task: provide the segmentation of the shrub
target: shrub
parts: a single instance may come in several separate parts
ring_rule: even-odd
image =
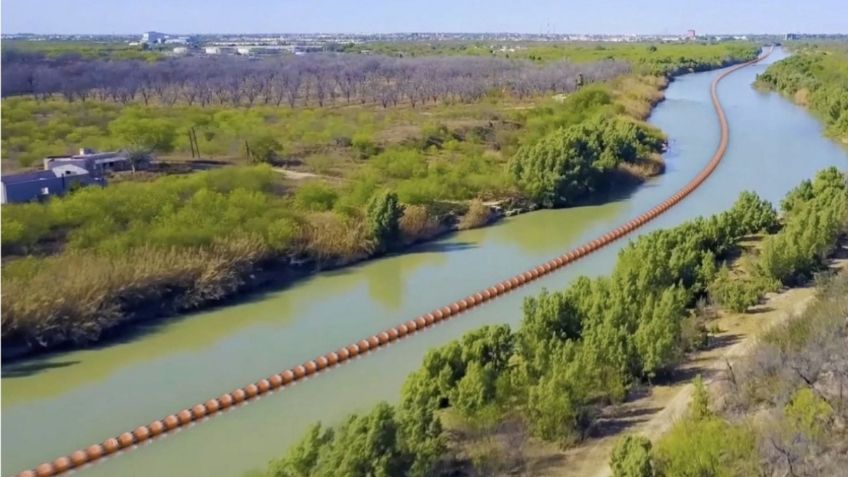
[[[722,267],[712,284],[709,287],[709,295],[716,303],[722,307],[732,311],[741,313],[746,311],[750,307],[756,305],[761,299],[761,290],[752,280],[739,277],[733,277],[727,267]]]
[[[436,234],[440,229],[438,219],[432,215],[426,206],[418,205],[409,205],[404,207],[404,212],[399,222],[399,227],[401,236],[406,243],[410,243],[429,238]]]
[[[610,461],[610,465],[613,477],[653,477],[654,475],[651,457],[651,443],[647,438],[628,435],[618,440],[612,451]]]
[[[359,159],[367,159],[375,155],[380,151],[374,140],[370,134],[360,132],[354,135],[351,139],[351,146],[356,153]]]
[[[399,223],[404,211],[402,206],[399,201],[397,195],[393,192],[385,191],[374,195],[369,202],[367,207],[366,216],[367,226],[371,236],[374,240],[378,250],[388,250],[395,246],[399,243],[400,235]]]
[[[481,201],[474,199],[470,204],[466,213],[459,222],[458,226],[460,230],[464,230],[471,229],[487,225],[489,223],[492,213],[491,209]]]

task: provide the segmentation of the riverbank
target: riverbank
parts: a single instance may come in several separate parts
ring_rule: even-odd
[[[500,219],[546,206],[576,206],[597,202],[616,194],[624,194],[663,169],[659,154],[665,145],[660,133],[635,120],[660,101],[667,82],[657,78],[633,77],[617,79],[612,86],[598,86],[579,91],[551,111],[531,114],[547,119],[528,130],[543,136],[564,118],[581,142],[593,135],[601,150],[588,149],[579,160],[594,164],[606,157],[603,169],[587,168],[579,177],[560,172],[571,180],[566,189],[549,191],[567,198],[542,204],[530,199],[510,178],[506,199],[490,201],[442,200],[424,197],[424,205],[404,191],[423,183],[414,171],[412,180],[397,179],[385,185],[398,188],[404,202],[389,222],[376,226],[366,214],[379,213],[374,207],[387,207],[389,202],[352,206],[350,197],[362,197],[361,184],[366,184],[366,199],[375,185],[355,175],[337,190],[317,180],[295,186],[288,199],[275,197],[276,186],[268,171],[208,171],[193,179],[167,178],[152,182],[120,183],[101,190],[91,190],[44,205],[13,206],[4,210],[4,251],[8,253],[35,251],[34,255],[21,260],[7,254],[4,259],[3,357],[11,360],[50,350],[66,350],[117,337],[137,323],[231,302],[231,298],[287,284],[317,271],[334,270],[439,238],[457,230],[489,225]],[[403,177],[399,170],[431,167],[423,158],[389,151],[367,160],[366,167]],[[504,161],[487,165],[489,177],[507,174]],[[140,194],[153,200],[135,211]],[[528,149],[523,157],[532,160],[536,150]],[[157,252],[158,241],[171,251]],[[280,210],[294,206],[295,214]],[[242,187],[255,196],[247,198]],[[615,155],[620,146],[627,152]],[[153,240],[148,243],[145,227]]]
[[[4,443],[4,475],[36,465],[49,456],[59,456],[196,403],[199,396],[212,396],[349,343],[399,321],[483,288],[515,270],[523,270],[603,234],[667,198],[698,173],[715,147],[718,131],[707,91],[714,72],[677,78],[651,120],[673,139],[667,156],[668,172],[628,196],[601,205],[525,214],[482,229],[461,232],[412,252],[309,277],[278,293],[262,293],[245,302],[142,327],[143,332],[97,348],[31,359],[3,371]],[[523,297],[538,294],[542,288],[560,289],[577,275],[606,273],[626,240],[480,308],[388,347],[375,354],[276,393],[218,417],[85,469],[90,476],[125,475],[140,467],[158,475],[198,474],[226,477],[261,469],[318,419],[328,424],[341,423],[349,412],[361,412],[380,400],[395,402],[404,378],[418,366],[427,350],[438,347],[481,325],[507,323],[517,327]],[[670,228],[691,216],[708,215],[725,209],[740,190],[751,189],[775,202],[800,179],[826,166],[845,164],[845,155],[822,138],[815,120],[775,95],[758,95],[749,88],[754,75],[765,66],[748,68],[725,80],[719,92],[733,128],[729,153],[712,178],[681,206],[659,217],[651,228]],[[808,161],[798,161],[795,147],[808,151]],[[357,389],[341,399],[335,389]],[[758,134],[737,134],[737,130],[758,130]],[[212,446],[219,450],[213,456],[204,451]],[[761,129],[766,117],[773,128]],[[48,436],[41,429],[55,429]]]
[[[809,109],[826,125],[828,135],[844,145],[848,145],[848,83],[848,45],[839,43],[829,44],[812,44],[798,43],[792,45],[793,56],[772,65],[761,75],[757,78],[757,84],[760,88],[778,92],[797,104]]]

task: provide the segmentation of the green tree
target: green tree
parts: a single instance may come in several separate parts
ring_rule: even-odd
[[[829,403],[820,397],[811,389],[807,387],[802,387],[793,395],[792,400],[784,407],[784,413],[793,432],[804,434],[814,441],[818,441],[825,437],[829,422],[834,414],[834,410]]]
[[[733,217],[733,222],[738,228],[737,235],[746,235],[759,232],[767,232],[775,230],[779,224],[777,214],[773,206],[767,201],[759,197],[756,193],[748,191],[743,191],[740,195],[729,212]]]
[[[761,295],[760,287],[753,280],[740,277],[736,277],[732,276],[728,268],[724,266],[719,271],[713,282],[708,288],[710,297],[720,306],[729,310],[741,313],[746,311],[750,307],[755,305],[760,301]]]
[[[613,477],[653,477],[654,475],[651,454],[652,443],[646,437],[628,435],[618,440],[612,451],[610,461]]]
[[[278,156],[282,150],[282,145],[273,136],[267,135],[262,135],[246,143],[249,145],[249,155],[252,162],[257,163],[271,163],[278,158]]]
[[[400,238],[399,223],[403,215],[403,206],[399,201],[397,196],[394,192],[388,191],[384,191],[374,195],[369,202],[367,206],[367,220],[368,228],[372,237],[376,240],[378,249],[383,251],[388,250],[397,244]]]
[[[322,451],[328,444],[332,443],[334,436],[332,429],[322,429],[320,422],[310,428],[300,442],[290,449],[285,457],[271,462],[269,472],[272,477],[309,477],[313,475],[318,465],[318,460]]]
[[[696,421],[698,421],[712,417],[713,415],[710,409],[710,401],[709,392],[701,376],[699,374],[693,381],[693,391],[692,400],[689,407],[690,418]]]
[[[685,419],[676,424],[657,442],[653,454],[653,461],[656,475],[664,477],[745,477],[760,475],[759,458],[756,449],[756,437],[750,430],[740,425],[732,425],[720,419],[711,417],[699,420]]]
[[[168,152],[172,150],[176,132],[174,125],[164,119],[147,118],[129,114],[121,116],[109,123],[109,130],[127,145],[129,149],[135,151],[154,152]]]

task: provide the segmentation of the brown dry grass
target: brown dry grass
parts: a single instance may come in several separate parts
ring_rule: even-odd
[[[466,230],[484,226],[488,224],[491,219],[492,212],[491,208],[478,199],[475,199],[470,202],[468,210],[464,216],[460,220],[458,226],[459,230]]]

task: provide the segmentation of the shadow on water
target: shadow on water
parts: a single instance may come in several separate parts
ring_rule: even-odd
[[[437,242],[430,242],[415,247],[404,254],[431,253],[445,253],[461,251],[472,249],[477,247],[477,245],[471,242],[452,242],[441,241]]]
[[[2,374],[4,378],[17,378],[30,376],[44,370],[57,368],[61,368],[74,365],[79,363],[79,361],[59,361],[51,362],[47,359],[39,359],[35,361],[20,363],[4,364],[2,367]]]

